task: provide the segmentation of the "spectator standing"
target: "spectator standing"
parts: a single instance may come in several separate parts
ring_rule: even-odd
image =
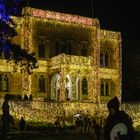
[[[19,123],[20,130],[23,131],[25,130],[25,127],[26,123],[23,117],[21,117],[21,119]]]

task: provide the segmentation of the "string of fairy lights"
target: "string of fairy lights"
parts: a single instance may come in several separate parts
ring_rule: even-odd
[[[120,93],[119,79],[120,73],[119,61],[116,60],[119,58],[119,53],[116,53],[114,58],[117,62],[117,69],[101,69],[99,66],[100,48],[100,30],[98,26],[98,20],[83,17],[64,14],[36,9],[30,8],[24,8],[23,11],[23,16],[21,20],[21,28],[18,33],[22,31],[22,36],[21,43],[23,47],[32,51],[34,46],[33,40],[34,34],[34,25],[38,23],[38,22],[45,25],[50,24],[56,25],[54,27],[59,29],[60,25],[65,27],[67,26],[76,28],[85,31],[85,29],[89,30],[94,31],[91,38],[91,42],[93,43],[92,47],[92,51],[93,57],[86,59],[81,57],[73,56],[71,60],[72,65],[69,65],[68,69],[66,68],[66,64],[61,65],[60,70],[60,85],[61,87],[59,101],[61,101],[57,103],[38,101],[34,101],[30,103],[20,102],[11,102],[11,106],[13,115],[19,118],[23,115],[27,121],[28,120],[42,122],[54,122],[57,117],[61,115],[66,117],[67,119],[77,113],[81,113],[86,114],[93,116],[98,115],[103,116],[107,115],[105,108],[100,104],[100,86],[99,82],[101,77],[111,79],[109,78],[114,78],[118,84],[117,83],[117,88],[118,88],[117,92]],[[89,82],[88,87],[89,92],[88,99],[84,102],[69,102],[65,101],[65,80],[66,74],[74,75],[78,72],[79,79],[80,78],[86,77]],[[23,71],[22,76],[22,95],[30,95],[32,92],[31,85],[32,87],[32,81],[31,76],[26,73],[26,71]],[[65,60],[69,61],[69,56],[65,55],[61,55],[53,59],[53,66],[57,68],[55,64],[58,64],[60,60]],[[110,31],[104,31],[101,35],[105,38],[107,33],[110,38],[112,37],[111,41],[116,45],[117,36],[114,32],[112,35]],[[39,64],[39,68],[34,71],[36,72],[45,72],[44,67],[48,65],[40,60]],[[116,52],[119,52],[118,48],[116,47]],[[93,62],[90,61],[93,60]],[[100,105],[100,110],[99,108]]]

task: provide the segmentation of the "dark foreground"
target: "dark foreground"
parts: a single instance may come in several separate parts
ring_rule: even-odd
[[[24,132],[13,132],[8,135],[8,140],[96,140],[95,136],[90,134],[82,133],[77,133],[73,131],[59,132],[54,131],[53,133],[53,131],[49,132],[45,131],[47,132],[43,131],[45,132],[41,131],[43,132],[31,131],[28,131]],[[135,135],[135,140],[140,140],[140,133],[137,132]],[[103,140],[103,138],[99,139],[102,140]]]
[[[92,136],[89,136],[85,134],[70,134],[72,135],[68,134],[56,135],[57,134],[53,135],[52,134],[50,135],[27,135],[23,134],[25,135],[20,136],[22,135],[19,136],[18,134],[18,136],[9,138],[9,140],[94,140]]]

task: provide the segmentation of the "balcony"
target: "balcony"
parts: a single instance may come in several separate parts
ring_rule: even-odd
[[[53,57],[49,60],[48,59],[49,63],[48,62],[49,66],[54,66],[58,65],[67,64],[76,65],[89,66],[93,65],[93,57],[89,56],[90,57],[79,56],[71,55],[67,55],[63,53],[64,54],[61,54],[57,56]]]

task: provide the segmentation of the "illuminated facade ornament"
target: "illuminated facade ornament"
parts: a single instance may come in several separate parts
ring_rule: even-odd
[[[50,118],[54,115],[54,119],[59,113],[61,114],[65,110],[67,116],[71,111],[73,115],[75,113],[79,110],[82,110],[85,114],[89,114],[94,115],[101,103],[105,103],[115,96],[118,96],[121,101],[121,34],[118,32],[109,31],[100,29],[99,23],[98,19],[95,19],[84,17],[55,12],[42,10],[27,7],[23,9],[23,14],[20,18],[12,17],[17,24],[17,30],[18,36],[14,37],[12,42],[18,42],[23,48],[27,49],[31,52],[35,52],[38,60],[39,66],[37,69],[33,70],[33,74],[29,75],[23,70],[21,74],[18,68],[17,73],[12,73],[11,68],[7,65],[2,65],[5,64],[4,60],[0,60],[0,74],[3,73],[9,72],[10,77],[9,88],[11,88],[8,93],[21,94],[23,97],[26,93],[29,97],[30,93],[33,97],[33,99],[44,99],[50,102],[45,105],[50,107],[48,112],[51,112],[51,109],[55,108],[57,110],[53,112],[55,112]],[[33,108],[39,106],[33,102],[32,105]],[[93,111],[90,110],[94,107]],[[19,82],[16,80],[19,79]]]

